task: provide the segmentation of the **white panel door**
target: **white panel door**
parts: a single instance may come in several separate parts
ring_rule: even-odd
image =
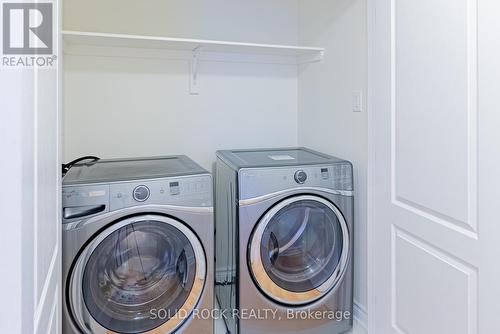
[[[497,96],[500,79],[499,15],[500,3],[496,0],[374,0],[370,4],[370,138],[371,164],[370,216],[370,330],[375,334],[453,334],[500,333],[500,322],[493,312],[500,297],[500,274],[497,257],[500,253],[500,227],[498,215],[492,209],[498,201],[499,177],[497,173],[500,156],[500,110]]]

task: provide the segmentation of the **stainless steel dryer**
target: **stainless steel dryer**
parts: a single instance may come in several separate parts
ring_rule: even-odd
[[[352,327],[353,297],[352,253],[353,249],[353,185],[352,166],[350,162],[303,148],[287,149],[239,150],[218,152],[216,183],[216,296],[222,308],[229,310],[237,309],[236,316],[226,318],[227,330],[232,333],[250,334],[273,333],[302,334],[332,334],[345,332]]]
[[[101,334],[120,333],[146,333],[165,334],[174,332],[186,334],[213,333],[213,320],[196,317],[194,310],[213,309],[213,231],[212,176],[186,156],[112,160],[102,160],[96,163],[75,165],[64,177],[62,193],[63,213],[63,279],[64,285],[63,334],[84,333]]]

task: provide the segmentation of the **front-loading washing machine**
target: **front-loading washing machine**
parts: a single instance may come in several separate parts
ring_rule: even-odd
[[[352,328],[353,296],[353,181],[352,166],[350,162],[304,148],[218,151],[217,155],[216,194],[216,296],[222,308],[235,315],[225,318],[228,332],[246,334],[278,333],[297,334],[334,334],[344,332]]]
[[[175,332],[184,334],[213,333],[213,321],[208,317],[199,316],[200,310],[213,308],[213,248],[214,236],[212,178],[210,174],[184,155],[135,159],[103,160],[88,164],[78,164],[72,167],[63,179],[62,195],[63,219],[63,279],[64,285],[63,334],[83,333],[87,334],[136,333],[166,334]]]

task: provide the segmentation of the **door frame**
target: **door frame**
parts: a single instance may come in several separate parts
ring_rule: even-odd
[[[374,71],[375,57],[377,53],[376,32],[376,18],[377,0],[367,0],[367,40],[368,44],[367,53],[367,102],[368,122],[367,126],[368,130],[368,149],[367,172],[367,318],[366,329],[369,334],[377,334],[373,333],[373,313],[369,311],[375,308],[375,301],[376,297],[375,292],[374,279],[375,261],[373,253],[375,242],[374,196],[373,167],[376,159],[374,142],[375,134],[374,124],[375,118],[374,112],[377,112],[373,107],[374,89],[376,81]]]

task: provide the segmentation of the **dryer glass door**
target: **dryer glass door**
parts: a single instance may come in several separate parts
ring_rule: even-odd
[[[181,317],[191,312],[200,297],[205,277],[205,259],[201,245],[195,235],[180,222],[166,217],[149,215],[129,219],[108,229],[83,254],[81,277],[76,279],[74,289],[78,290],[79,281],[82,293],[81,299],[85,303],[87,314],[80,314],[82,326],[91,327],[85,319],[90,315],[100,326],[112,332],[123,333],[143,333],[163,325],[162,333],[173,331],[181,322],[176,314],[182,309]],[[100,332],[94,328],[90,328],[93,332]],[[74,292],[73,296],[78,296],[78,292]]]
[[[255,280],[263,292],[273,299],[282,303],[296,305],[310,303],[320,298],[331,290],[338,282],[346,268],[348,262],[349,234],[345,220],[336,206],[321,197],[309,195],[302,195],[286,199],[274,206],[259,222],[252,236],[249,253],[250,266]]]

